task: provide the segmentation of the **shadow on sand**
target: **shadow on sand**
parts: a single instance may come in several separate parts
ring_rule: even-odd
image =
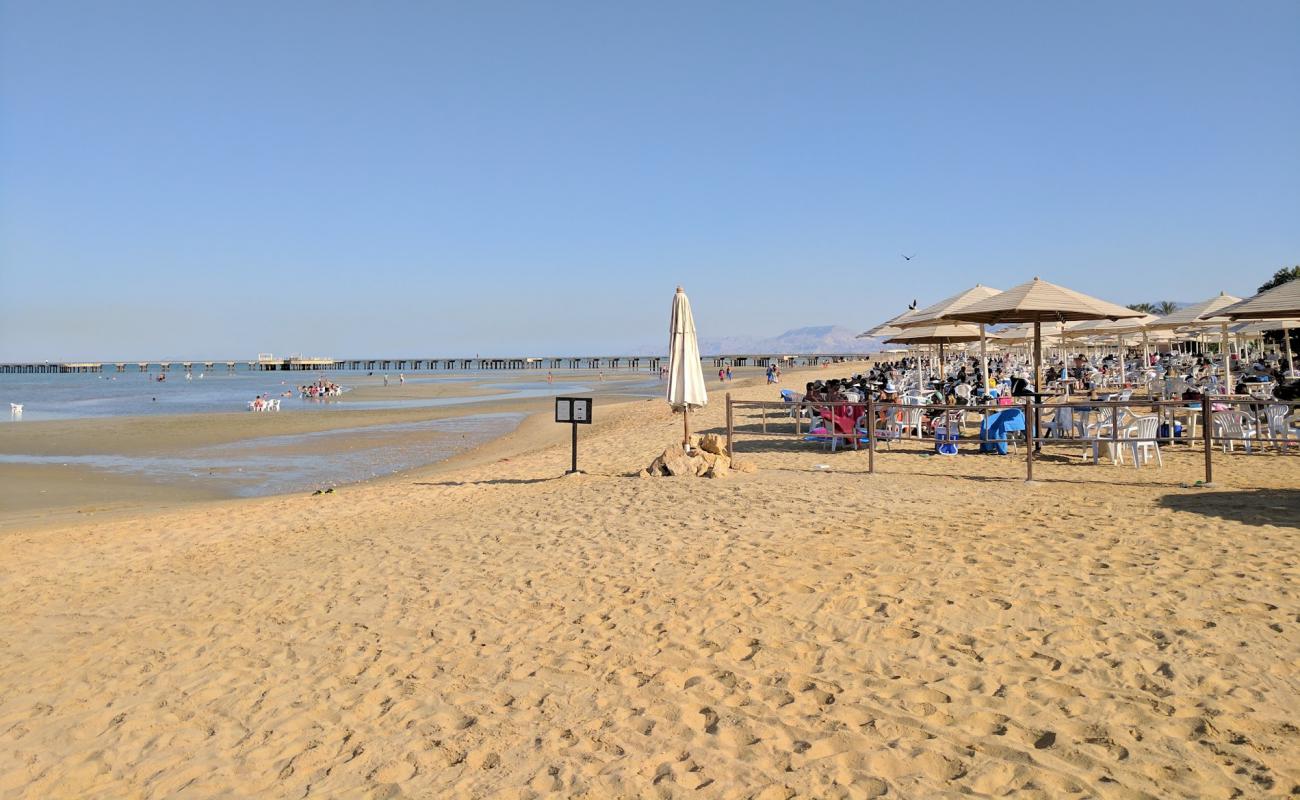
[[[543,483],[563,479],[563,475],[550,477],[526,479],[493,479],[477,481],[414,481],[411,485],[418,486],[453,487],[462,486],[506,485],[522,485]]]
[[[1270,525],[1300,528],[1300,489],[1259,489],[1260,490],[1225,491],[1166,495],[1159,500],[1161,506],[1172,510],[1190,512],[1253,525]]]

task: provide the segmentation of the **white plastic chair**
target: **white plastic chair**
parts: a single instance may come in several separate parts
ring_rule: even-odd
[[[1157,438],[1160,421],[1157,415],[1139,416],[1124,432],[1124,438],[1132,440],[1126,443],[1132,453],[1135,469],[1145,463],[1150,463],[1150,453],[1153,449],[1159,466],[1164,467]]]
[[[1280,441],[1282,447],[1288,447],[1293,432],[1288,419],[1288,413],[1292,410],[1286,405],[1270,405],[1265,408],[1264,412],[1265,422],[1270,439],[1276,447]]]
[[[1106,407],[1096,410],[1099,417],[1097,421],[1085,426],[1084,431],[1087,438],[1104,439],[1110,438],[1112,430],[1117,426],[1119,433],[1115,438],[1122,441],[1125,436],[1125,432],[1134,422],[1132,413],[1126,408],[1120,407]],[[1112,446],[1111,458],[1113,465],[1119,465],[1122,461],[1122,445],[1118,447]],[[1091,445],[1093,464],[1099,463],[1101,442],[1094,441]]]
[[[1071,434],[1082,436],[1083,423],[1076,418],[1075,409],[1070,406],[1059,406],[1051,419],[1044,423],[1044,431],[1047,436],[1053,436],[1057,438],[1065,438]]]
[[[1216,428],[1216,435],[1220,437],[1224,452],[1234,452],[1236,442],[1241,441],[1247,453],[1252,452],[1252,442],[1250,438],[1254,431],[1245,421],[1245,414],[1240,411],[1222,411],[1214,414],[1214,420]]]

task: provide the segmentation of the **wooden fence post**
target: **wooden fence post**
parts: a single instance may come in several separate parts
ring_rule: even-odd
[[[734,459],[734,432],[733,405],[731,393],[727,391],[726,396],[726,426],[727,446],[728,456]]]
[[[1034,403],[1034,398],[1030,397],[1026,399],[1024,410],[1026,437],[1026,446],[1027,454],[1026,461],[1027,475],[1026,482],[1033,482],[1034,444],[1035,446],[1035,432],[1030,413],[1033,409]],[[1005,432],[1003,436],[1008,436]]]
[[[1201,395],[1202,411],[1202,422],[1204,442],[1205,479],[1203,486],[1211,486],[1213,481],[1212,466],[1212,430],[1213,412],[1208,391],[1203,391]]]
[[[868,440],[868,470],[869,474],[875,474],[874,463],[877,431],[878,431],[874,408],[874,402],[869,391],[866,402],[866,413],[869,433]]]

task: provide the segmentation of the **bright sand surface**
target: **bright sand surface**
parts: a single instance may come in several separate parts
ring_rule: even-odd
[[[1037,464],[1035,485],[1024,484],[1021,458],[923,456],[919,446],[879,453],[876,476],[866,475],[867,454],[753,436],[754,420],[742,419],[739,452],[761,471],[718,479],[634,477],[681,429],[660,400],[596,406],[597,424],[581,431],[581,475],[566,478],[568,429],[534,417],[509,436],[432,469],[312,496],[206,502],[0,533],[0,797],[830,797],[982,795],[1113,797],[1285,796],[1300,780],[1300,543],[1300,458],[1269,453],[1216,458],[1216,488],[1186,487],[1201,476],[1201,452],[1166,447],[1164,469],[1093,466],[1062,450]],[[717,393],[696,424],[716,430],[724,418]],[[737,398],[772,398],[772,389],[736,383]]]

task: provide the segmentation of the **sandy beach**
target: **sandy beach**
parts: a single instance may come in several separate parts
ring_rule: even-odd
[[[1300,780],[1300,599],[1297,590],[1300,460],[1269,454],[1219,459],[1215,489],[1194,488],[1200,454],[1168,449],[1163,470],[1101,467],[1048,458],[1029,487],[1015,458],[932,459],[903,447],[878,456],[879,475],[865,476],[866,455],[741,438],[738,453],[761,469],[722,480],[634,477],[680,429],[661,400],[597,406],[597,424],[581,432],[584,475],[565,477],[567,430],[536,416],[505,438],[432,469],[347,488],[331,495],[212,501],[0,535],[0,793],[7,797],[139,796],[402,797],[931,797],[962,794],[1055,797],[1217,797],[1286,795]],[[722,424],[722,396],[698,417],[703,430]],[[771,398],[771,388],[735,384],[737,398]]]

